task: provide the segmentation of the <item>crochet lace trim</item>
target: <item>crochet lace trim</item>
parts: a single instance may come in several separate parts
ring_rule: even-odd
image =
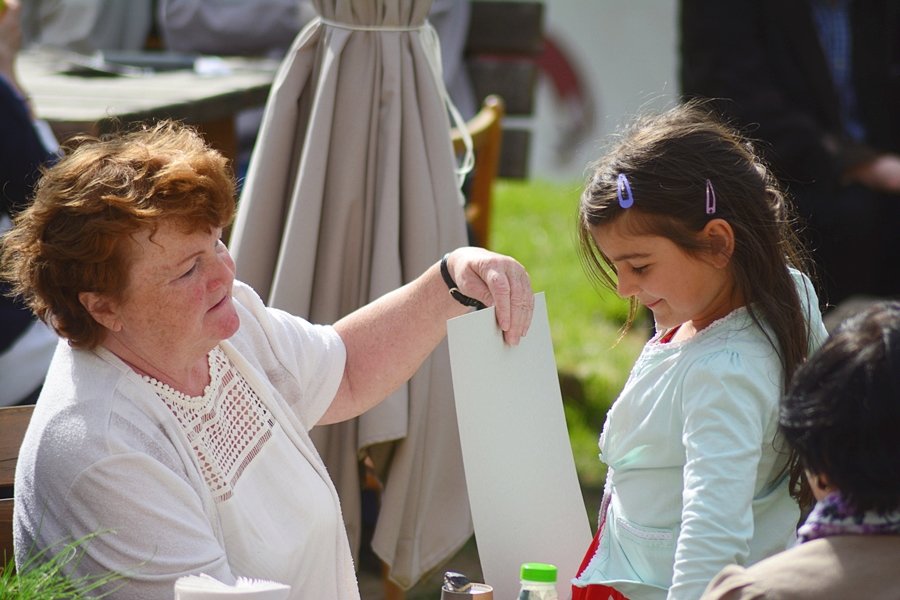
[[[220,347],[216,347],[208,355],[210,382],[205,388],[202,396],[189,396],[152,377],[144,376],[143,380],[151,386],[175,417],[188,439],[208,487],[217,502],[223,502],[231,497],[234,487],[244,471],[271,438],[275,420],[252,388]]]

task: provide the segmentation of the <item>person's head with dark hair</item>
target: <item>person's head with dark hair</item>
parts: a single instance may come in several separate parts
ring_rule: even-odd
[[[834,491],[838,492],[847,509],[857,516],[872,512],[882,513],[900,510],[900,301],[880,303],[842,323],[816,353],[795,374],[781,406],[779,420],[784,436],[799,455],[806,469],[812,489],[819,500]]]

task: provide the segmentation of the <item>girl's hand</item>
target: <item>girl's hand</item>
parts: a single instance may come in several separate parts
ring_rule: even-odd
[[[529,277],[524,267],[513,258],[476,247],[465,247],[453,251],[448,257],[448,269],[453,280],[462,294],[479,300],[488,306],[494,306],[498,325],[503,332],[504,340],[511,345],[517,345],[522,337],[526,335],[531,322],[534,304],[534,298]]]

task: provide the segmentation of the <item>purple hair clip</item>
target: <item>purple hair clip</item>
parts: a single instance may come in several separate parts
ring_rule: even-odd
[[[716,213],[716,197],[712,182],[708,179],[706,179],[706,214],[711,215]]]
[[[620,207],[624,209],[630,208],[634,204],[634,199],[629,181],[624,173],[620,173],[617,178],[617,196]]]

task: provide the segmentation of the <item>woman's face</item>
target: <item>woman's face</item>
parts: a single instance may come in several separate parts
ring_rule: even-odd
[[[163,220],[154,234],[145,229],[134,236],[131,249],[128,283],[121,301],[114,303],[116,320],[112,335],[132,349],[146,356],[178,357],[203,356],[220,341],[233,335],[238,329],[239,319],[232,301],[232,289],[235,265],[227,249],[220,239],[221,229],[186,233],[175,223]]]

